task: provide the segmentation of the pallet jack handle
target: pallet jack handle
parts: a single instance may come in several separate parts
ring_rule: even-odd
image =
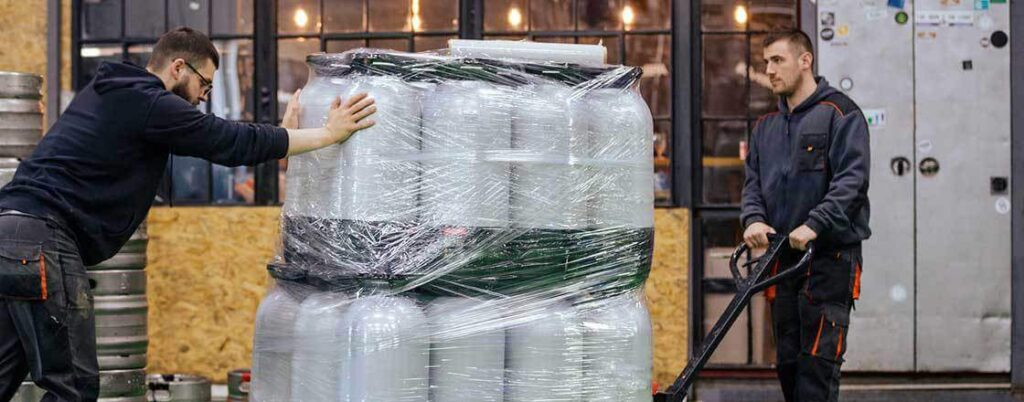
[[[730,270],[734,278],[738,290],[748,286],[755,294],[790,277],[809,264],[814,254],[814,246],[813,242],[808,243],[806,250],[795,265],[774,274],[768,272],[772,263],[781,255],[781,250],[789,248],[788,238],[780,235],[769,235],[770,243],[769,247],[770,255],[768,251],[761,256],[743,265],[747,267],[756,264],[756,267],[764,267],[764,270],[753,269],[747,277],[742,276],[737,262],[744,254],[748,254],[752,251],[746,243],[741,243],[730,257]],[[761,275],[755,275],[755,273],[767,274],[766,278],[758,280]]]
[[[808,243],[806,250],[796,264],[773,274],[771,268],[785,250],[789,249],[789,240],[787,236],[777,235],[769,235],[769,246],[763,255],[744,264],[744,268],[750,268],[747,276],[742,275],[739,265],[740,258],[751,253],[751,248],[744,243],[739,245],[730,257],[730,270],[736,285],[737,293],[725,311],[705,338],[697,352],[688,362],[686,367],[676,380],[668,389],[653,396],[653,402],[683,402],[699,373],[723,339],[732,325],[755,294],[767,288],[795,275],[809,264],[814,254],[814,243]]]

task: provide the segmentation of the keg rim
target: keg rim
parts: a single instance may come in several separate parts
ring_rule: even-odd
[[[32,73],[25,72],[9,71],[0,71],[0,77],[24,77],[33,78],[37,79],[41,81],[42,80],[42,76]]]
[[[15,157],[8,157],[4,156],[0,158],[0,169],[15,168],[20,164],[20,159]]]
[[[37,115],[42,116],[40,99],[30,98],[8,98],[0,98],[0,113],[7,114],[20,114]]]

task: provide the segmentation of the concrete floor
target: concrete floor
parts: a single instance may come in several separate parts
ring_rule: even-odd
[[[1024,394],[1011,394],[1008,376],[932,376],[911,378],[903,376],[880,375],[845,375],[840,390],[840,401],[845,402],[1024,402]],[[700,380],[688,402],[785,402],[776,380],[770,372],[761,372],[732,376],[721,373],[712,373],[713,378],[705,378]]]

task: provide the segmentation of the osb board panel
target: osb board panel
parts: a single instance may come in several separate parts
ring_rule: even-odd
[[[685,209],[657,209],[655,217],[655,246],[652,271],[645,288],[649,309],[651,313],[654,338],[654,379],[662,389],[670,385],[686,365],[688,338],[688,292],[689,236],[690,231],[689,212]]]
[[[147,264],[150,339],[148,372],[153,373],[194,373],[224,384],[228,370],[249,366],[256,310],[267,285],[266,264],[274,255],[279,235],[279,207],[187,207],[153,208],[148,218],[149,242]]]
[[[46,73],[46,38],[47,0],[0,0],[0,34],[4,39],[4,44],[0,48],[0,70],[26,72],[42,75]]]

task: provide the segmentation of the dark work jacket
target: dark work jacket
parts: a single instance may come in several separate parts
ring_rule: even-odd
[[[846,96],[830,86],[824,78],[817,78],[817,90],[799,105],[791,109],[784,99],[780,100],[779,111],[761,117],[754,128],[746,161],[746,177],[742,200],[742,223],[744,228],[755,222],[764,222],[784,236],[805,223],[818,234],[818,249],[835,249],[857,246],[870,236],[869,221],[870,206],[868,196],[870,157],[870,147],[867,123],[858,106]]]

